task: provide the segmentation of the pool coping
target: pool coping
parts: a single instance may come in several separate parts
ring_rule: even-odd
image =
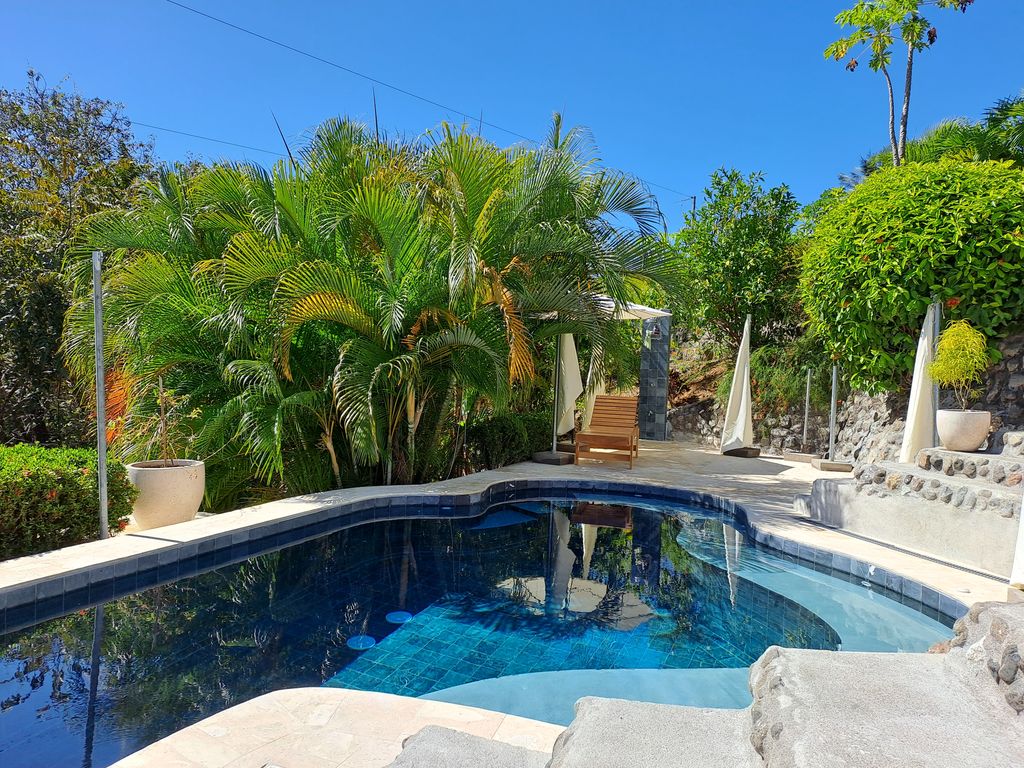
[[[529,479],[491,479],[479,488],[458,491],[444,483],[416,486],[367,487],[295,497],[147,531],[133,533],[0,563],[0,635],[12,632],[123,596],[238,562],[360,524],[390,520],[474,517],[489,505],[543,496],[568,497],[574,493],[608,492],[618,496],[690,504],[732,515],[755,542],[797,559],[819,570],[838,572],[917,602],[951,622],[966,612],[967,604],[919,581],[849,555],[786,538],[757,524],[747,505],[717,495],[651,481],[642,483],[584,478],[542,477]]]

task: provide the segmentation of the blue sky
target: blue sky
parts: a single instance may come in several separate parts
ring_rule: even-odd
[[[771,183],[788,183],[802,202],[809,202],[866,153],[886,144],[886,110],[883,79],[865,67],[853,74],[822,58],[822,50],[836,36],[833,15],[853,0],[626,2],[585,1],[496,3],[462,0],[441,3],[220,0],[182,0],[190,5],[415,92],[526,136],[543,137],[553,111],[562,111],[569,123],[586,125],[594,132],[605,164],[626,170],[663,187],[652,187],[674,227],[691,193],[700,195],[710,172],[722,165],[764,172]],[[158,0],[51,0],[4,4],[4,45],[0,50],[0,87],[21,88],[26,67],[35,67],[53,85],[66,75],[81,92],[122,102],[134,120],[269,149],[281,148],[272,112],[292,140],[328,116],[346,114],[372,125],[371,83],[252,38]],[[966,15],[928,9],[939,32],[938,45],[918,58],[911,114],[912,135],[951,115],[977,116],[996,99],[1024,89],[1024,0],[978,0]],[[461,122],[463,118],[378,85],[376,93],[381,129],[414,137],[445,119]],[[171,161],[187,155],[272,162],[272,156],[140,128],[155,138],[158,156]],[[502,130],[485,126],[484,134],[503,145],[518,140]]]

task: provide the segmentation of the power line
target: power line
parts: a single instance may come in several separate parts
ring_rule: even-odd
[[[265,42],[347,73],[364,79],[372,83],[438,108],[458,115],[468,120],[479,120],[479,124],[493,128],[534,144],[540,144],[537,140],[509,128],[482,119],[482,111],[478,117],[407,89],[310,52],[208,13],[176,0],[164,0],[169,4]],[[686,198],[691,196],[670,187],[655,183],[638,176],[637,178],[649,185]],[[219,142],[227,144],[232,142]],[[179,131],[170,132],[184,133]]]
[[[284,153],[253,146],[207,136],[134,120],[132,119],[131,124],[152,129],[221,144],[278,156],[285,157]]]

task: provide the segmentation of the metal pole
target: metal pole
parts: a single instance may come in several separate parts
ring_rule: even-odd
[[[107,487],[106,435],[105,374],[103,351],[102,290],[102,252],[94,251],[92,255],[94,319],[97,437],[97,475],[99,498],[99,516],[100,538],[105,540],[109,535]]]
[[[939,405],[940,389],[937,383],[933,383],[932,412],[932,420],[933,430],[932,445],[935,446],[939,445],[937,426],[937,412]],[[933,336],[934,340],[933,344],[937,345],[942,326],[942,303],[937,301],[934,304],[935,310],[933,314]],[[935,350],[933,346],[933,360]]]
[[[559,378],[560,356],[560,335],[556,335],[555,340],[556,346],[554,362],[554,375],[553,380],[554,386],[553,409],[552,438],[552,445],[551,450],[552,454],[557,453],[558,422]]]
[[[829,461],[834,461],[835,438],[837,411],[838,381],[838,365],[834,365],[832,373],[832,386],[829,429],[829,450],[828,455]]]
[[[104,615],[105,604],[99,604],[95,609],[90,673],[89,694],[87,708],[87,715],[84,753],[83,760],[83,768],[91,768],[93,760],[93,752],[95,731],[99,676],[101,660],[101,648],[103,635]]]
[[[808,435],[808,428],[809,414],[812,373],[811,369],[808,369],[806,379],[805,405],[804,414],[802,436],[802,450],[807,451]]]

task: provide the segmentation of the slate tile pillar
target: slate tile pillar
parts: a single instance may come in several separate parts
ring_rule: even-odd
[[[668,386],[670,339],[670,316],[643,320],[642,327],[643,345],[641,351],[641,363],[639,381],[639,399],[638,414],[640,435],[641,439],[660,440],[667,440],[667,426]]]

